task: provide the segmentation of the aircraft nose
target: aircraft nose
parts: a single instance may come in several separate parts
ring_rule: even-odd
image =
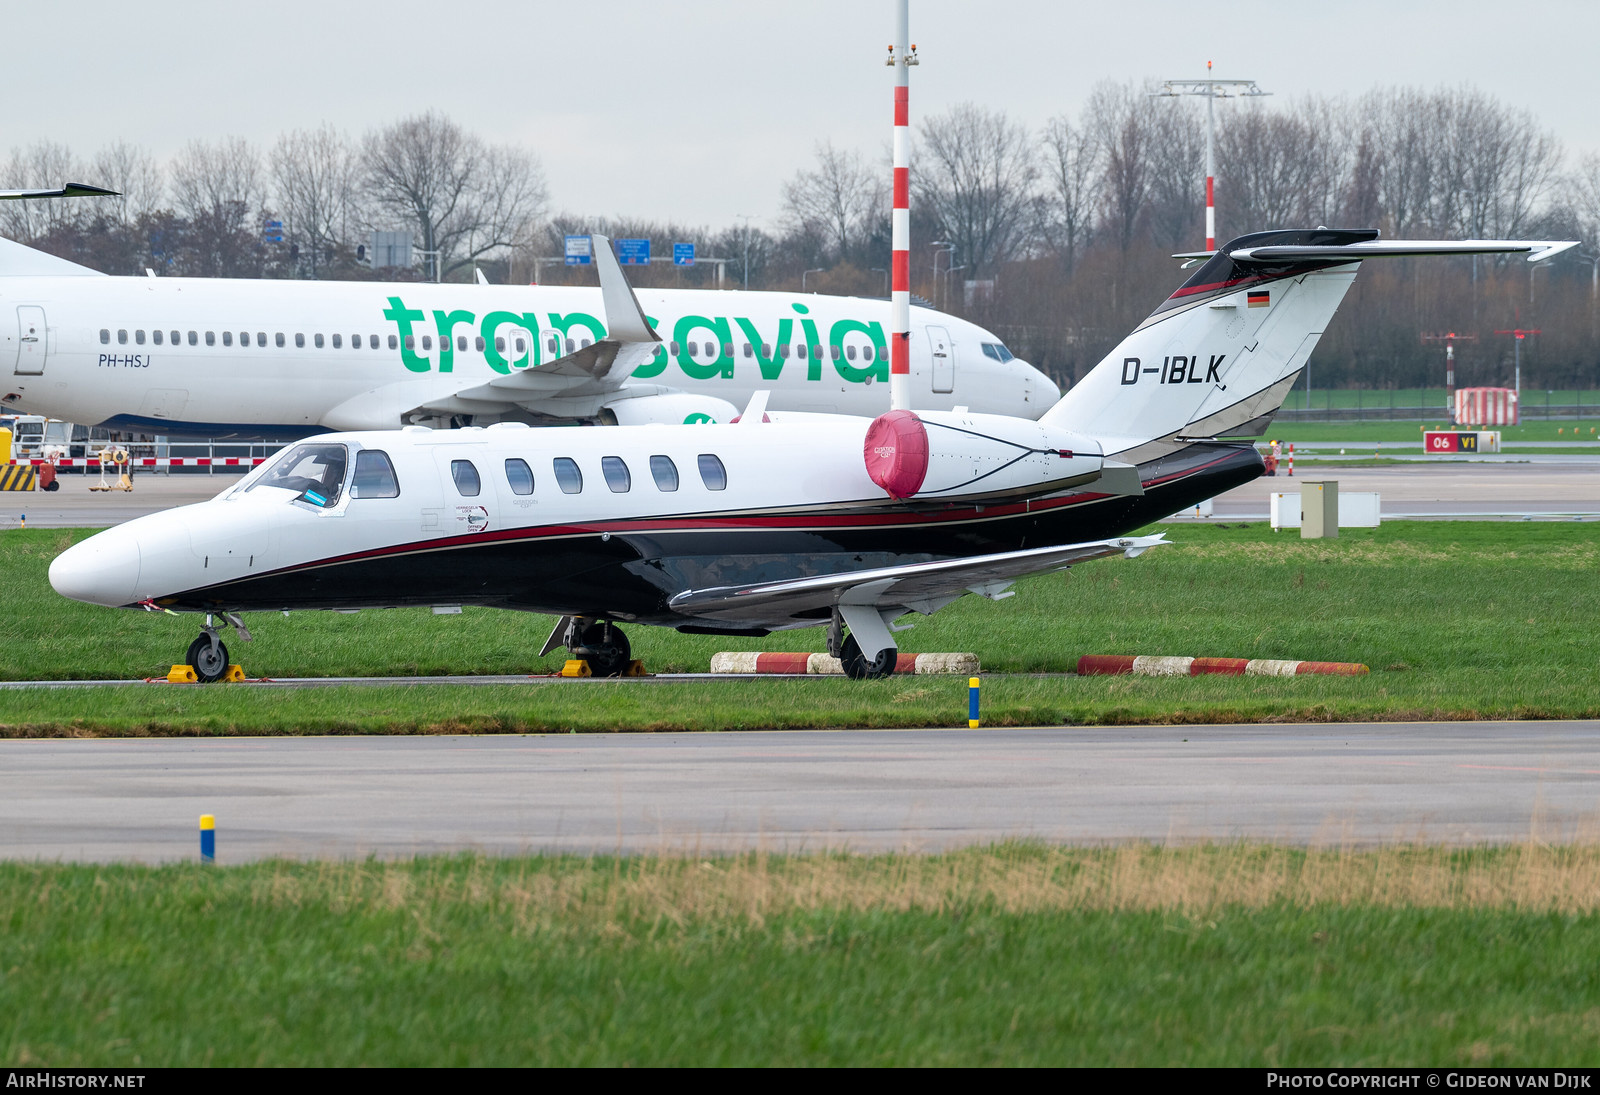
[[[1039,396],[1035,401],[1042,411],[1054,405],[1061,398],[1061,391],[1059,387],[1049,376],[1030,364],[1026,366],[1032,373],[1032,381]]]
[[[49,569],[49,581],[58,593],[68,598],[99,605],[118,607],[134,602],[142,559],[137,540],[114,528],[97,534],[65,551],[53,560]]]

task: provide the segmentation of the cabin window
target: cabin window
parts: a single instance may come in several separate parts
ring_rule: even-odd
[[[560,352],[558,339],[552,335],[548,342],[548,353],[553,357],[558,356]]]
[[[679,344],[675,341],[671,341],[669,344],[669,351],[672,356],[678,356],[679,352]]]
[[[331,336],[331,344],[332,348],[337,349],[342,348],[341,334],[337,333],[333,333]],[[321,344],[319,340],[319,347]]]
[[[474,343],[476,351],[481,353],[485,351],[486,345],[485,339],[480,335],[475,338],[475,343]]]
[[[511,458],[504,461],[504,469],[508,483],[513,493],[517,495],[531,495],[534,490],[534,477],[528,464],[520,458]]]
[[[433,341],[431,335],[422,335],[422,347],[425,352],[431,352],[433,348]]]
[[[787,344],[780,344],[778,347],[778,354],[781,359],[788,359],[791,354],[791,347]]]
[[[566,352],[569,354],[575,352],[576,348],[575,340],[569,337],[565,340]]]
[[[224,331],[222,334],[222,344],[225,346],[232,346],[233,342],[232,331]],[[211,332],[207,332],[207,339],[208,345],[214,344],[211,341]]]
[[[405,348],[408,350],[415,350],[416,335],[407,335],[405,338]],[[393,339],[394,335],[389,337]]]
[[[282,348],[285,346],[285,335],[281,332],[275,332],[275,347]],[[297,339],[297,344],[303,346],[303,336]]]
[[[188,343],[190,346],[194,346],[198,344],[198,332],[192,330],[188,332]],[[211,344],[210,333],[208,331],[208,336],[207,345]]]
[[[761,349],[761,355],[763,359],[771,360],[772,353],[772,349],[770,344],[763,343]]]
[[[256,337],[257,347],[267,347],[267,333],[258,331]],[[282,337],[280,333],[279,338],[279,344],[282,345]]]
[[[734,344],[724,344],[722,348],[722,355],[731,359],[734,355]]]
[[[117,333],[117,340],[119,344],[126,344],[128,340],[128,334],[126,329],[119,329]]]
[[[141,345],[145,344],[145,332],[142,328],[135,331],[135,340],[136,344]]]
[[[109,344],[110,340],[110,333],[109,329],[100,329],[100,342],[103,344]]]
[[[615,493],[627,493],[631,487],[631,476],[627,467],[622,458],[614,456],[604,456],[601,461],[602,472],[609,489]]]
[[[830,345],[829,350],[830,356],[832,360],[836,361],[840,360],[842,353],[841,348],[837,345]]]
[[[155,345],[163,345],[163,332],[158,329],[152,332],[152,340]]]
[[[457,336],[457,348],[458,352],[465,352],[468,348],[468,341],[467,336]]]
[[[847,359],[853,361],[857,358],[857,348],[853,345],[848,345],[845,349]]]
[[[324,336],[320,333],[318,333],[313,336],[314,346],[317,348],[324,348]]]
[[[503,354],[506,348],[506,339],[502,336],[496,336],[495,341],[495,349],[497,353]],[[483,341],[480,337],[480,343]]]
[[[181,332],[175,330],[171,332],[170,341],[171,345],[179,345],[181,340],[180,336]]]
[[[559,486],[564,493],[571,494],[581,493],[582,488],[582,476],[581,471],[574,460],[564,457],[553,458],[553,470]]]
[[[515,339],[515,348],[516,352],[519,356],[526,353],[526,343],[524,339],[520,337]]]
[[[305,338],[303,333],[296,332],[294,338],[295,346],[298,348],[305,348]]]
[[[747,360],[753,357],[753,348],[752,344],[747,342],[743,344],[743,355]]]
[[[388,336],[388,348],[391,350],[398,348],[398,337],[392,334]],[[370,338],[370,347],[373,349],[379,349],[379,336],[373,334]],[[411,348],[411,336],[407,336],[407,349]]]
[[[581,340],[581,347],[586,348],[592,344],[592,339],[585,338]]]
[[[397,479],[390,457],[383,450],[363,449],[357,453],[351,491],[352,498],[363,499],[392,498],[400,495]]]
[[[481,490],[481,479],[474,464],[469,460],[452,460],[450,467],[453,481],[459,494],[466,497],[474,497],[479,495]]]
[[[652,455],[650,459],[650,469],[656,485],[658,489],[664,492],[673,492],[677,490],[679,485],[679,479],[678,472],[674,463],[667,455]]]
[[[699,471],[703,482],[707,489],[715,491],[720,491],[726,488],[727,480],[724,466],[720,459],[714,454],[700,454],[697,458]]]

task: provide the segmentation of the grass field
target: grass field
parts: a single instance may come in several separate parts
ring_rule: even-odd
[[[1600,612],[1600,544],[1591,525],[1391,522],[1375,530],[1345,530],[1337,541],[1305,541],[1260,525],[1168,526],[1173,543],[1135,560],[1107,560],[1019,583],[1017,596],[997,603],[968,597],[900,636],[907,651],[976,651],[988,673],[1070,672],[1081,653],[1135,653],[1307,659],[1365,663],[1373,673],[1357,678],[991,678],[985,685],[985,720],[993,724],[1431,717],[1593,717],[1600,714],[1594,667]],[[610,682],[503,686],[336,687],[299,691],[165,685],[0,692],[0,734],[397,732],[948,725],[965,719],[965,679],[898,677],[878,682],[830,680],[641,684]],[[254,676],[542,673],[559,668],[559,657],[533,657],[551,625],[548,618],[470,608],[457,617],[410,611],[252,616],[256,642],[234,645],[236,659]],[[164,674],[197,631],[195,620],[79,605],[54,595],[44,576],[50,558],[82,533],[28,530],[0,533],[0,559],[10,595],[0,626],[0,675],[7,679],[134,678]],[[652,671],[705,670],[714,651],[753,644],[637,626],[629,630],[637,653]],[[816,650],[821,629],[776,634],[754,646],[777,650]]]
[[[1588,1065],[1600,1064],[1600,852],[1596,848],[1396,849],[1357,854],[1242,845],[1084,850],[1017,845],[923,857],[743,857],[727,859],[440,858],[390,863],[265,863],[236,868],[0,864],[0,1058],[12,1066],[694,1064]]]
[[[1453,428],[1447,418],[1442,417],[1422,423],[1414,421],[1318,422],[1275,422],[1268,429],[1268,437],[1298,446],[1332,443],[1358,443],[1381,441],[1414,443],[1417,453],[1422,453],[1422,435],[1425,430],[1448,430]],[[1519,451],[1549,453],[1562,452],[1593,454],[1600,451],[1600,407],[1596,417],[1586,422],[1525,422],[1518,426],[1481,427],[1501,432],[1503,450],[1518,451],[1521,444],[1528,442],[1577,443],[1555,448],[1527,448]],[[1480,427],[1459,427],[1468,431]]]

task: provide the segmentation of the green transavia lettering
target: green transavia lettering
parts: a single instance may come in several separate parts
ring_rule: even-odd
[[[886,339],[880,322],[845,318],[832,323],[825,343],[807,306],[794,303],[795,317],[778,318],[774,338],[767,338],[750,318],[684,315],[673,321],[670,341],[632,375],[644,379],[660,376],[673,364],[686,377],[701,381],[734,378],[736,360],[744,355],[758,368],[763,381],[779,380],[786,366],[804,371],[806,381],[822,382],[825,359],[841,379],[855,384],[887,380]],[[400,361],[408,371],[451,373],[463,343],[473,353],[481,351],[493,371],[503,374],[569,353],[586,342],[605,338],[605,327],[597,317],[582,312],[518,313],[496,309],[480,317],[470,310],[434,310],[430,313],[407,306],[399,296],[390,296],[382,315],[395,325]],[[517,354],[517,338],[526,339],[524,353]],[[689,345],[704,346],[704,351],[691,355]],[[857,361],[850,358],[849,348],[855,349]],[[646,319],[660,330],[654,316]],[[870,361],[863,351],[870,347]]]

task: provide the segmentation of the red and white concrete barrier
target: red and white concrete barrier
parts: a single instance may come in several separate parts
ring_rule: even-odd
[[[709,671],[714,674],[782,674],[843,675],[843,668],[839,659],[821,653],[759,652],[720,652],[713,655]],[[979,672],[979,661],[974,653],[901,653],[897,655],[896,674],[959,674],[972,675]]]
[[[1365,675],[1370,671],[1366,665],[1354,663],[1260,659],[1176,657],[1166,656],[1086,655],[1079,658],[1077,666],[1077,675],[1103,675],[1132,674],[1154,676],[1195,676],[1212,674],[1266,676],[1328,675]]]

